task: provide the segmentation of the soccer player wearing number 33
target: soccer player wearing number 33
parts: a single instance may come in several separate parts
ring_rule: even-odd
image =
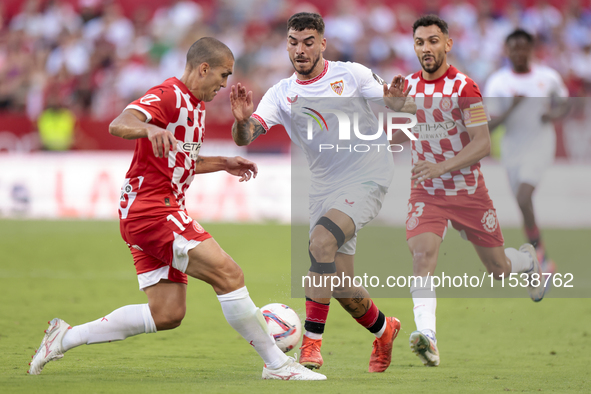
[[[392,178],[393,163],[391,154],[386,151],[350,154],[319,150],[319,146],[339,144],[339,126],[336,116],[326,116],[326,129],[315,133],[313,140],[307,137],[305,123],[296,123],[297,108],[306,97],[328,105],[327,109],[364,115],[363,119],[377,125],[377,119],[369,107],[368,100],[375,100],[394,109],[414,113],[414,103],[409,99],[410,106],[406,108],[408,91],[402,89],[404,78],[398,75],[389,86],[367,68],[357,63],[332,62],[323,59],[326,42],[322,16],[312,13],[299,13],[292,16],[287,23],[287,50],[295,71],[292,76],[279,82],[266,92],[254,113],[252,94],[239,84],[231,87],[231,104],[234,117],[233,136],[237,145],[248,145],[274,125],[282,124],[294,143],[304,150],[311,172],[309,253],[311,264],[308,275],[311,280],[306,285],[306,312],[305,329],[299,362],[311,369],[321,368],[323,361],[320,350],[331,297],[336,298],[344,309],[359,323],[376,336],[369,362],[369,372],[384,372],[391,363],[392,343],[400,328],[400,323],[395,317],[386,317],[372,301],[366,289],[345,284],[334,289],[310,284],[345,275],[353,278],[357,232],[377,215]],[[382,133],[377,143],[387,145],[387,137]],[[350,143],[365,142],[352,135]],[[362,132],[375,132],[373,127],[366,127]],[[350,100],[337,99],[346,97]]]
[[[240,157],[199,157],[204,132],[205,102],[213,100],[219,90],[226,87],[228,77],[232,74],[234,62],[233,54],[226,45],[213,38],[205,37],[194,43],[188,51],[185,72],[181,79],[171,78],[148,91],[146,95],[130,104],[111,124],[109,130],[113,135],[127,139],[137,139],[134,155],[121,192],[119,212],[121,233],[133,256],[140,288],[147,296],[148,304],[124,306],[97,320],[72,327],[58,317],[52,320],[44,338],[30,365],[29,374],[39,374],[47,362],[61,358],[66,351],[80,345],[115,341],[143,333],[153,333],[178,327],[185,316],[187,275],[204,281],[213,287],[228,323],[254,348],[265,362],[263,379],[300,380],[326,380],[325,376],[308,370],[282,352],[268,332],[264,318],[249,296],[241,269],[198,222],[189,217],[185,208],[185,193],[196,174],[225,171],[245,182],[257,175],[257,165]]]
[[[502,249],[504,242],[494,207],[485,185],[479,161],[490,153],[490,140],[486,113],[478,86],[469,78],[447,62],[447,53],[452,49],[453,41],[449,36],[447,23],[434,15],[420,17],[413,25],[414,48],[423,69],[406,77],[405,88],[410,87],[410,94],[416,101],[418,122],[412,131],[419,140],[411,141],[412,159],[411,193],[406,223],[408,244],[413,260],[413,275],[422,277],[421,281],[416,281],[411,288],[417,330],[410,335],[410,347],[426,366],[437,366],[440,362],[436,338],[436,293],[431,288],[431,280],[436,268],[439,248],[444,238],[449,220],[462,237],[471,242],[485,267],[497,279],[518,273],[541,274],[535,250],[531,244],[522,245],[519,251],[513,248]],[[527,290],[534,301],[541,301],[544,291],[543,278],[539,277],[538,286],[530,285]],[[392,143],[401,143],[408,137],[398,130],[392,138]]]

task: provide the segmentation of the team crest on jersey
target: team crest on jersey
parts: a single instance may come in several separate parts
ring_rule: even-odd
[[[343,92],[344,88],[344,84],[343,80],[339,80],[341,81],[334,82],[330,84],[331,87],[333,91],[339,95],[341,95]]]
[[[412,231],[413,230],[418,226],[419,222],[419,218],[418,218],[415,216],[411,216],[407,221],[406,227],[408,231]]]
[[[491,209],[490,209],[485,212],[481,221],[485,230],[490,233],[494,232],[497,228],[498,226],[498,222],[495,210]]]
[[[183,151],[188,154],[191,160],[197,160],[200,148],[202,144],[201,142],[183,142],[181,146]]]
[[[294,97],[291,97],[287,96],[287,100],[289,104],[293,104],[297,101],[298,97],[297,93]]]
[[[453,102],[451,98],[449,97],[443,97],[440,101],[440,102],[439,106],[441,110],[445,112],[449,112],[453,107]]]
[[[193,222],[192,222],[194,230],[198,233],[200,233],[200,234],[205,232],[204,228],[196,221],[194,219]]]

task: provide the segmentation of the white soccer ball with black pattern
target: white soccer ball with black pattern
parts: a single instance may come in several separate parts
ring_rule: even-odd
[[[299,317],[295,311],[286,305],[278,303],[272,303],[260,308],[265,320],[270,333],[274,338],[277,345],[284,353],[288,352],[298,345],[302,335],[302,325]]]

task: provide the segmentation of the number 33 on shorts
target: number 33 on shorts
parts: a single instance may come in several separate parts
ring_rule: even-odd
[[[423,213],[424,208],[426,203],[420,202],[415,202],[414,207],[412,203],[408,203],[408,214],[406,220],[406,226],[409,231],[414,229],[418,226],[419,222],[419,218]]]

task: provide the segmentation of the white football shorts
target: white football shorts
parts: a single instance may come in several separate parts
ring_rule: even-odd
[[[372,181],[354,185],[334,191],[331,195],[310,197],[310,204],[309,208],[310,218],[310,235],[318,220],[331,209],[336,209],[346,214],[353,220],[355,227],[355,233],[353,237],[339,248],[338,252],[354,256],[356,249],[357,232],[377,216],[381,208],[388,189]]]
[[[507,171],[508,176],[511,188],[514,194],[517,194],[520,184],[525,183],[535,187],[540,183],[544,174],[554,161],[556,146],[556,136],[553,130],[550,133],[546,132],[541,133],[538,137],[530,141],[521,141],[518,143],[514,143],[508,138],[504,139],[502,143],[502,162]]]

